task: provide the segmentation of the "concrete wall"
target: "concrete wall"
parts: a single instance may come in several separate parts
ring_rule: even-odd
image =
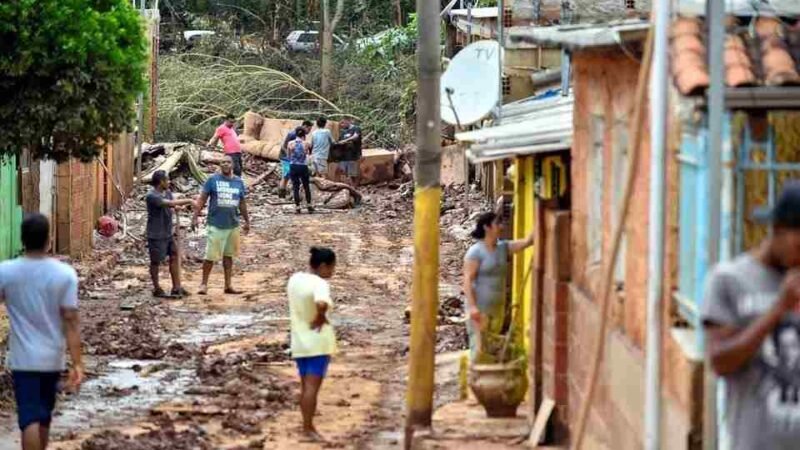
[[[640,63],[617,51],[587,51],[574,54],[575,128],[571,167],[572,206],[567,221],[561,212],[546,219],[546,240],[563,241],[564,230],[569,229],[570,251],[546,256],[542,291],[543,357],[542,380],[544,393],[557,401],[556,432],[562,424],[564,435],[575,429],[578,411],[584,399],[600,321],[599,306],[603,267],[609,261],[613,231],[624,185],[631,117]],[[611,299],[609,323],[611,337],[604,343],[605,355],[587,429],[587,448],[641,449],[644,435],[643,413],[644,397],[644,354],[647,283],[649,183],[649,131],[647,123],[642,123],[640,150],[629,220],[624,230],[625,238]],[[692,448],[700,428],[702,370],[696,355],[688,355],[670,333],[665,333],[663,362],[664,396],[664,449]],[[676,284],[677,250],[677,164],[672,154],[668,163],[667,227],[664,308],[665,325],[671,324],[672,312],[671,292]],[[561,272],[564,267],[570,267],[569,278]],[[591,211],[596,200],[600,206]]]
[[[465,181],[466,159],[465,150],[461,147],[457,145],[442,147],[441,176],[441,184],[445,186],[456,184],[463,184]]]

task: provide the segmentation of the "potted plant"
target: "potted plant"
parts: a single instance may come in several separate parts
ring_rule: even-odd
[[[480,339],[481,343],[480,350],[469,371],[469,385],[480,404],[484,407],[488,417],[515,417],[518,407],[524,399],[528,386],[526,353],[513,324],[505,336],[481,333]]]

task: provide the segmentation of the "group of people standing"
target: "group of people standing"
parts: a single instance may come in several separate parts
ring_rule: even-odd
[[[49,256],[50,232],[49,220],[41,214],[31,214],[22,221],[21,236],[25,252],[22,257],[0,263],[0,301],[6,304],[11,324],[7,365],[12,373],[23,450],[42,450],[48,446],[49,432],[62,372],[66,369],[65,349],[69,352],[71,364],[65,388],[76,392],[84,380],[78,309],[78,278],[74,268]],[[165,171],[156,171],[152,178],[152,188],[145,198],[148,214],[146,230],[154,297],[178,298],[190,295],[180,282],[179,242],[175,240],[174,210],[193,204],[192,228],[197,226],[200,212],[208,205],[206,247],[202,270],[202,283],[196,293],[207,294],[210,273],[216,261],[224,262],[224,294],[242,294],[233,284],[233,259],[238,256],[240,233],[248,234],[250,227],[245,184],[233,171],[241,165],[235,154],[228,153],[220,165],[220,170],[205,182],[197,199],[175,198],[169,188],[169,177]],[[336,350],[335,333],[328,317],[333,304],[327,280],[334,275],[337,255],[331,249],[313,247],[311,252],[308,269],[292,276],[286,285],[291,321],[291,347],[300,377],[301,389],[299,403],[303,419],[303,434],[308,440],[322,441],[313,424],[320,386],[326,375],[331,356]],[[160,285],[159,268],[168,259],[173,289],[168,293]]]
[[[359,162],[362,156],[362,130],[347,116],[340,121],[340,131],[338,140],[334,139],[328,125],[327,118],[321,117],[316,120],[316,125],[309,120],[303,121],[301,125],[287,134],[280,148],[280,157],[282,177],[279,188],[279,196],[286,197],[289,180],[292,182],[293,199],[298,213],[302,211],[301,206],[300,187],[304,190],[307,209],[310,214],[314,211],[311,197],[310,184],[310,176],[322,176],[327,173],[331,150],[334,145],[342,146],[341,158],[337,163],[353,187],[359,184]],[[207,145],[213,148],[222,143],[224,153],[231,158],[232,169],[234,176],[241,177],[243,169],[242,150],[235,128],[237,119],[231,114],[227,114],[223,123],[215,131]]]
[[[279,189],[279,196],[285,197],[287,190],[288,182],[291,180],[296,213],[301,213],[301,205],[300,188],[303,188],[309,214],[314,211],[311,198],[310,181],[310,176],[324,176],[328,171],[328,162],[330,158],[331,150],[334,145],[346,146],[341,159],[338,163],[339,167],[346,174],[351,185],[355,187],[359,181],[359,162],[362,156],[362,146],[361,129],[348,118],[343,119],[340,123],[341,129],[338,141],[334,140],[325,117],[319,117],[316,122],[316,128],[312,131],[314,124],[310,121],[305,121],[298,127],[286,135],[280,150],[280,155],[282,170],[282,178]]]

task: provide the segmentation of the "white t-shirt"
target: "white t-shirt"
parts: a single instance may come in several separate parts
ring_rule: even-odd
[[[43,258],[39,259],[22,257],[0,263],[0,298],[4,298],[10,321],[9,350],[7,357],[7,365],[11,370],[22,371],[55,372],[64,370],[66,345],[61,314],[62,308],[73,309],[78,308],[78,277],[73,268],[52,258]]]
[[[326,324],[319,331],[311,329],[311,323],[317,315],[317,303],[328,303],[328,318],[333,305],[331,298],[329,285],[323,278],[311,273],[300,272],[293,275],[288,282],[287,291],[290,309],[291,329],[291,350],[293,358],[300,358],[334,354],[336,350],[336,342],[334,330],[332,324]]]

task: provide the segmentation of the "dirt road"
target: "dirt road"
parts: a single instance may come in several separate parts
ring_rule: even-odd
[[[109,449],[321,448],[300,441],[296,371],[288,355],[288,309],[284,287],[290,273],[305,269],[310,245],[330,246],[340,259],[332,285],[335,307],[333,316],[340,346],[322,390],[317,427],[330,442],[326,448],[397,448],[400,444],[408,329],[404,315],[410,287],[412,255],[411,204],[387,190],[371,192],[361,209],[295,216],[286,206],[252,203],[253,231],[243,240],[242,255],[235,269],[235,281],[246,293],[237,296],[223,295],[221,267],[214,269],[209,295],[179,300],[157,301],[151,298],[143,243],[127,240],[102,243],[94,255],[81,263],[83,328],[90,378],[79,394],[62,398],[54,422],[55,449]],[[194,292],[200,281],[199,263],[203,247],[202,231],[186,238],[185,286]],[[12,439],[0,439],[0,450],[19,448],[13,412],[8,410],[0,421],[0,434]],[[442,326],[439,350],[452,350],[463,346],[465,338],[459,325]],[[443,263],[459,261],[461,249],[456,243],[443,244]],[[457,295],[456,279],[445,270],[442,296]],[[436,395],[454,396],[456,386],[444,386]]]

